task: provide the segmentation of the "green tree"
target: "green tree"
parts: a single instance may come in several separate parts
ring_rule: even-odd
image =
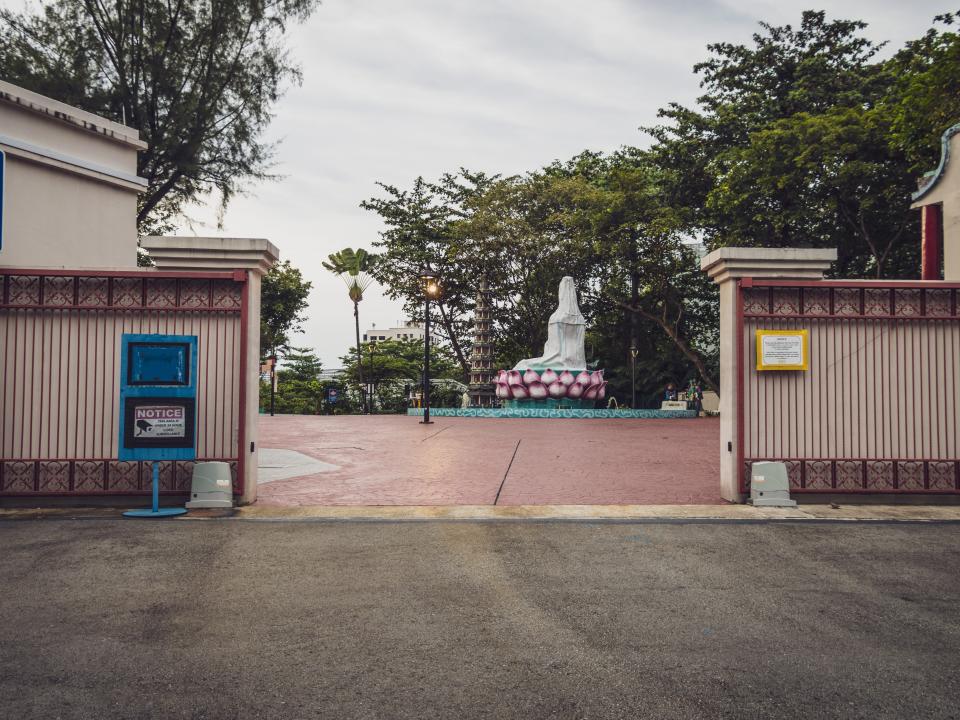
[[[374,265],[375,257],[362,248],[354,249],[348,247],[336,253],[330,254],[327,261],[322,262],[324,268],[340,277],[346,285],[349,298],[353,304],[354,310],[356,341],[356,350],[358,361],[361,357],[361,351],[359,321],[359,304],[363,299],[363,293],[374,280],[368,273]],[[362,369],[358,370],[358,382],[362,389],[363,383]]]
[[[929,29],[921,38],[911,41],[885,65],[892,86],[885,103],[892,118],[892,140],[895,147],[906,155],[913,173],[919,174],[936,167],[940,154],[940,138],[943,132],[960,121],[960,35],[953,29],[960,21],[960,11],[937,16],[933,22],[942,26]]]
[[[503,368],[539,353],[545,340],[547,320],[556,307],[558,282],[565,275],[573,276],[580,291],[581,309],[589,320],[615,306],[626,326],[653,324],[709,384],[715,381],[716,291],[698,269],[694,253],[680,241],[673,210],[663,204],[653,166],[641,152],[625,151],[609,157],[591,151],[521,176],[490,179],[448,205],[442,198],[444,180],[434,185],[418,179],[410,192],[391,190],[393,200],[377,204],[382,215],[393,218],[393,225],[382,234],[383,265],[395,270],[403,262],[411,271],[419,265],[425,248],[414,229],[417,221],[429,215],[433,218],[432,248],[455,280],[450,306],[468,321],[480,276],[486,275],[492,293],[496,362]],[[598,342],[594,363],[620,362],[604,355],[615,343]],[[408,282],[408,275],[382,270],[384,282]],[[395,292],[421,305],[420,293],[400,288]]]
[[[518,359],[539,355],[546,337],[546,321],[557,306],[557,286],[564,275],[573,276],[582,292],[588,283],[591,266],[591,248],[565,222],[577,189],[577,178],[596,160],[592,154],[585,154],[566,163],[556,163],[547,168],[518,176],[498,179],[467,203],[469,213],[455,225],[454,237],[464,257],[482,261],[482,272],[486,275],[494,304],[494,331],[498,361],[504,366],[512,366]]]
[[[777,238],[776,243],[795,247],[824,246],[841,248],[845,273],[861,276],[912,275],[916,273],[918,244],[913,234],[917,222],[909,207],[910,174],[906,156],[890,147],[891,130],[889,114],[881,107],[837,107],[818,114],[800,113],[775,121],[751,135],[746,145],[726,151],[726,167],[708,196],[708,205],[727,218],[726,239],[730,244],[753,244],[759,236]]]
[[[382,183],[377,183],[386,196],[371,198],[361,203],[361,207],[379,214],[385,227],[375,245],[381,252],[373,272],[389,298],[402,300],[406,316],[417,322],[424,319],[423,289],[419,278],[422,270],[428,263],[439,278],[443,293],[431,306],[431,324],[441,338],[449,343],[465,377],[469,370],[468,352],[470,327],[469,322],[480,278],[486,268],[486,257],[473,255],[456,234],[456,228],[469,213],[468,204],[486,189],[495,178],[461,169],[457,174],[446,174],[437,182],[431,183],[418,176],[409,191]]]
[[[716,389],[717,319],[717,294],[715,288],[699,269],[697,257],[678,231],[683,225],[674,208],[664,203],[661,172],[651,162],[647,153],[626,149],[605,157],[593,156],[589,171],[569,177],[566,209],[561,216],[569,234],[592,251],[581,253],[582,262],[589,262],[589,281],[583,286],[593,292],[595,299],[586,305],[595,318],[604,312],[606,299],[627,313],[621,335],[640,348],[640,325],[652,324],[696,370],[709,387]],[[606,361],[618,362],[619,358],[602,358]]]
[[[890,74],[876,56],[881,46],[862,36],[865,22],[826,19],[824,12],[804,11],[799,28],[762,24],[751,45],[709,44],[710,59],[694,67],[702,75],[704,91],[695,110],[672,104],[660,112],[666,122],[649,130],[657,141],[651,150],[654,161],[663,171],[665,196],[683,220],[686,232],[703,238],[709,248],[725,245],[778,246],[837,246],[840,255],[834,271],[844,276],[915,274],[914,240],[916,218],[906,212],[904,195],[913,182],[903,155],[884,141],[892,126],[882,106],[890,86]],[[772,156],[771,166],[765,168],[766,156]]]
[[[353,382],[363,382],[363,377],[372,386],[374,395],[371,405],[393,412],[405,412],[407,405],[407,391],[421,383],[423,365],[424,345],[423,340],[388,340],[364,343],[361,355],[361,363],[358,367],[356,355],[351,354],[341,357],[344,379]],[[436,379],[458,379],[460,374],[459,365],[449,348],[431,343],[431,378]],[[438,398],[443,394],[443,390],[431,387],[431,399]]]
[[[96,0],[57,0],[36,13],[0,9],[0,65],[7,80],[135,128],[149,145],[138,157],[138,174],[149,182],[140,199],[138,222],[141,234],[165,233],[188,205],[216,190],[223,212],[232,197],[250,181],[268,178],[274,146],[262,140],[275,104],[288,83],[300,81],[300,73],[283,42],[288,24],[305,20],[317,6],[317,0],[172,0],[168,2],[100,2]]]
[[[301,271],[293,266],[287,260],[274,265],[263,278],[261,297],[261,333],[260,346],[261,357],[286,352],[289,345],[289,333],[302,331],[301,323],[306,319],[304,313],[307,307],[307,299],[313,283],[303,280]]]
[[[308,348],[292,347],[284,357],[284,365],[277,370],[277,389],[275,395],[275,412],[286,414],[322,414],[325,388],[319,377],[322,366],[317,356]],[[262,407],[269,407],[269,380],[260,384],[260,402]]]

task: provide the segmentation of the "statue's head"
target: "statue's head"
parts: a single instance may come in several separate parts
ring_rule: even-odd
[[[558,294],[559,303],[557,312],[570,316],[582,316],[580,312],[574,279],[570,276],[564,276],[560,282]]]

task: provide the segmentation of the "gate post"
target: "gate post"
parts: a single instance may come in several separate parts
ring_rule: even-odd
[[[238,475],[242,489],[240,504],[254,503],[257,494],[259,393],[260,341],[260,306],[262,277],[279,258],[279,251],[269,240],[248,238],[160,237],[142,237],[141,246],[147,250],[159,270],[196,270],[239,271],[245,273],[244,303],[241,334],[246,346],[241,349],[243,375],[238,388],[241,400],[238,434]]]
[[[721,496],[731,502],[743,502],[742,484],[743,466],[743,416],[742,389],[745,367],[750,368],[750,343],[744,343],[741,279],[750,278],[774,278],[794,280],[822,280],[824,273],[838,257],[835,249],[767,248],[724,247],[711,252],[701,260],[701,269],[719,285],[720,305],[720,474]]]

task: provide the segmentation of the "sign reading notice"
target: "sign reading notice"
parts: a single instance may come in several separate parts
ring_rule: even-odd
[[[193,448],[195,443],[195,402],[194,398],[152,396],[150,397],[127,397],[124,401],[124,423],[122,443],[124,449]]]
[[[155,438],[186,438],[186,414],[185,409],[182,405],[158,406],[136,406],[134,411],[135,437],[145,436]]]
[[[807,370],[809,357],[808,330],[756,330],[757,371],[777,370]]]

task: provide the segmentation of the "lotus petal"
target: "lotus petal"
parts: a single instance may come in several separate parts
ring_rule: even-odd
[[[576,376],[575,382],[580,385],[589,386],[592,382],[591,377],[591,373],[585,370],[580,373]]]
[[[576,382],[570,386],[566,395],[570,398],[576,399],[581,397],[587,389],[588,387],[578,382]]]
[[[557,381],[559,376],[551,369],[546,369],[540,378],[541,382],[548,386]]]
[[[600,400],[604,399],[606,392],[606,388],[607,384],[605,381],[600,387],[597,394],[597,399]]]
[[[496,381],[502,383],[506,383],[507,377],[507,371],[501,369],[498,374]]]
[[[504,382],[497,382],[496,384],[495,393],[497,397],[505,399],[511,397],[510,389],[508,385]]]
[[[599,390],[601,386],[597,385],[598,386],[590,386],[585,392],[583,398],[589,400],[593,400],[597,399],[597,395]]]
[[[539,382],[540,378],[539,374],[533,369],[529,369],[523,373],[522,377],[524,384],[528,385],[528,386],[535,382]]]
[[[568,370],[564,370],[559,376],[558,380],[563,384],[568,387],[575,382],[575,378],[573,374]]]
[[[520,372],[516,370],[510,370],[507,375],[507,383],[512,386],[522,386],[523,382],[522,377]]]
[[[557,380],[549,385],[547,389],[550,396],[556,398],[561,398],[567,396],[567,386]]]
[[[521,385],[514,385],[510,387],[514,399],[527,399],[529,396],[529,390],[525,386]]]
[[[599,370],[591,372],[591,384],[596,385],[600,385],[603,381],[603,370]]]
[[[548,387],[541,382],[537,381],[529,384],[527,388],[531,399],[545,399],[548,395]]]

